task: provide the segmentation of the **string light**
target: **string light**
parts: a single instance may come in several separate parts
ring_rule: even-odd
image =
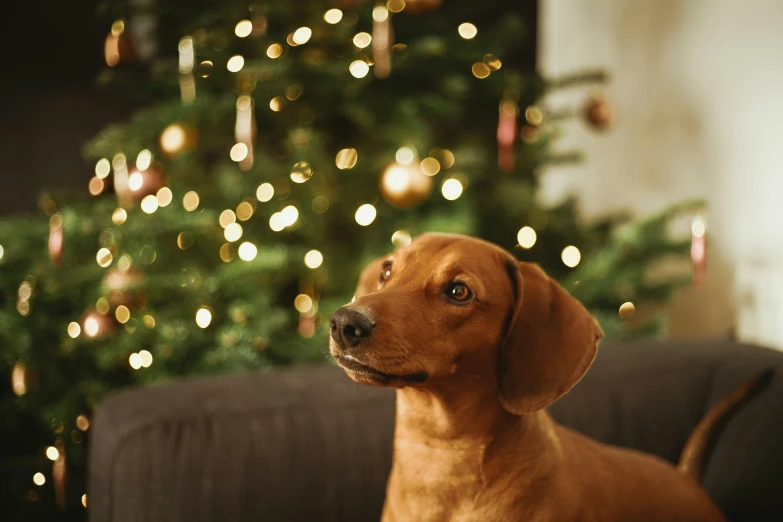
[[[83,494],[81,498],[81,502],[84,508],[87,508],[87,494]]]
[[[230,150],[230,157],[233,161],[238,162],[243,161],[247,157],[248,153],[248,146],[244,143],[235,143]]]
[[[236,24],[235,29],[235,35],[240,38],[244,38],[250,35],[254,26],[250,20],[242,20]]]
[[[501,60],[491,54],[488,54],[483,57],[483,62],[488,66],[490,70],[495,71],[499,70],[502,66]]]
[[[194,191],[189,191],[184,195],[183,200],[183,206],[186,211],[190,212],[195,210],[199,205],[200,200],[198,194]]]
[[[372,16],[374,21],[379,22],[383,22],[387,20],[389,15],[389,11],[386,7],[381,5],[378,5],[373,8]]]
[[[471,23],[465,23],[459,24],[458,31],[459,35],[463,38],[467,40],[473,39],[477,34],[477,29],[475,25]]]
[[[407,246],[411,243],[412,239],[409,233],[399,230],[393,233],[391,237],[391,241],[395,247],[399,248],[402,247]]]
[[[301,313],[306,313],[313,308],[313,301],[311,297],[305,294],[300,294],[295,297],[294,305],[297,311]]]
[[[328,23],[333,25],[339,23],[343,17],[343,13],[340,9],[334,8],[328,10],[324,15],[324,20]]]
[[[247,262],[251,261],[255,259],[257,255],[257,247],[253,243],[247,242],[243,242],[239,247],[238,251],[238,255],[240,259]]]
[[[142,365],[141,361],[141,357],[138,353],[134,353],[129,356],[129,364],[133,370],[138,370],[140,369]]]
[[[338,152],[335,159],[335,163],[338,169],[343,170],[347,170],[353,168],[357,162],[358,158],[358,152],[353,148],[346,148],[348,149],[343,149]]]
[[[84,331],[88,337],[93,337],[97,336],[100,331],[100,325],[96,317],[91,315],[85,319],[84,324]]]
[[[356,47],[362,49],[368,47],[371,43],[372,37],[369,33],[365,32],[361,32],[356,34],[353,38],[353,42]]]
[[[58,449],[53,446],[49,446],[46,450],[46,455],[48,459],[52,461],[56,461],[59,458],[60,454],[58,450]]]
[[[622,304],[619,309],[619,314],[623,320],[628,320],[632,319],[635,314],[635,305],[630,301]]]
[[[89,420],[85,415],[81,414],[80,415],[76,417],[76,425],[79,430],[84,432],[88,430],[90,425]]]
[[[294,164],[290,173],[290,177],[294,182],[299,184],[303,183],[312,177],[313,172],[311,167],[309,163],[305,161],[301,161]]]
[[[186,140],[186,133],[184,128],[178,124],[171,124],[165,128],[160,137],[160,144],[164,152],[171,154],[178,152],[184,147]]]
[[[472,68],[472,72],[475,77],[481,79],[488,77],[490,73],[490,69],[487,65],[482,62],[478,62],[473,64]]]
[[[244,66],[245,61],[243,56],[239,55],[234,55],[228,60],[227,65],[227,69],[231,72],[239,72]]]
[[[244,201],[237,206],[236,214],[238,219],[242,221],[246,221],[252,217],[254,210],[253,206],[248,201]]]
[[[119,305],[115,311],[115,316],[118,322],[122,324],[127,323],[130,318],[130,311],[125,305]]]
[[[522,248],[528,249],[532,248],[535,244],[537,240],[537,235],[534,229],[530,226],[526,226],[521,228],[518,232],[517,236],[517,240],[519,244]]]
[[[148,195],[143,198],[140,205],[143,212],[150,214],[154,213],[159,208],[159,203],[155,195]]]
[[[109,175],[111,167],[109,160],[105,158],[101,158],[96,164],[95,169],[95,175],[100,179],[105,179]]]
[[[272,111],[277,112],[281,111],[283,107],[285,98],[281,96],[277,96],[270,100],[269,106]]]
[[[294,31],[292,39],[298,45],[302,45],[308,42],[312,35],[312,30],[308,27],[301,27]]]
[[[236,222],[236,215],[233,210],[229,209],[225,209],[227,210],[222,211],[219,217],[219,223],[221,227],[225,228],[231,224]]]
[[[369,65],[365,61],[361,60],[357,60],[350,63],[349,70],[352,76],[356,78],[364,78],[369,72]]]
[[[98,265],[104,268],[109,266],[112,262],[113,258],[111,251],[106,248],[102,248],[97,252],[96,259]]]
[[[267,202],[271,200],[274,195],[274,190],[273,186],[269,183],[262,183],[257,189],[256,194],[256,198],[261,202]]]
[[[564,264],[569,267],[572,268],[576,267],[579,263],[581,259],[581,254],[578,248],[572,245],[568,245],[570,246],[565,247],[561,254],[561,258]]]
[[[239,240],[243,234],[243,230],[241,225],[237,223],[232,223],[225,227],[224,233],[225,239],[230,242],[235,242]]]
[[[404,8],[406,4],[404,0],[387,0],[386,6],[389,11],[393,13],[397,13],[401,12]]]
[[[140,358],[142,367],[146,367],[144,368],[150,367],[153,361],[153,357],[151,353],[149,351],[145,350],[141,350],[139,353]]]
[[[46,481],[45,477],[42,473],[38,472],[36,473],[35,473],[33,477],[33,481],[35,485],[40,486],[44,485]]]
[[[96,196],[103,192],[105,185],[103,180],[97,177],[92,177],[89,182],[88,186],[88,190],[92,196]]]
[[[81,328],[79,324],[76,322],[70,322],[67,328],[68,335],[72,338],[75,338],[79,336],[81,332]]]
[[[151,152],[147,149],[143,149],[137,156],[135,166],[138,171],[144,171],[148,169],[151,164],[152,156]]]
[[[412,148],[408,147],[402,147],[398,149],[395,155],[395,158],[398,163],[402,165],[408,165],[412,163],[415,158],[415,152]]]
[[[212,314],[210,310],[206,307],[201,307],[197,310],[195,318],[197,326],[203,329],[207,328],[210,324],[212,320]]]
[[[314,269],[319,267],[323,262],[323,256],[320,251],[316,250],[311,250],[307,252],[304,258],[305,265],[309,268]]]
[[[357,223],[361,226],[368,226],[375,220],[377,213],[376,208],[371,204],[362,204],[357,210],[355,214],[355,219]]]
[[[268,57],[272,59],[276,59],[282,56],[283,48],[279,43],[275,43],[270,45],[267,49],[266,53]]]
[[[454,178],[451,178],[444,181],[441,188],[441,191],[444,198],[451,201],[458,199],[461,195],[463,191],[463,187],[462,183],[458,180]]]
[[[701,216],[697,216],[692,219],[691,225],[691,229],[693,237],[699,238],[703,237],[706,233],[706,222]]]
[[[271,230],[277,232],[282,231],[285,227],[285,223],[281,213],[280,212],[276,212],[270,216],[269,223]]]
[[[299,212],[297,208],[292,205],[287,205],[280,213],[281,217],[283,221],[284,226],[288,227],[293,225],[297,220],[299,216]]]
[[[432,157],[428,157],[421,161],[420,168],[423,173],[428,176],[433,176],[437,174],[440,170],[441,166],[437,159]]]
[[[144,183],[144,179],[141,173],[137,171],[133,171],[130,175],[128,179],[128,188],[132,191],[137,191],[141,189]]]
[[[156,198],[160,207],[165,207],[169,205],[173,200],[173,194],[171,190],[167,187],[163,187],[156,193]]]

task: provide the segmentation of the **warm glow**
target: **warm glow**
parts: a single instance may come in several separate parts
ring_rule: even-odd
[[[561,258],[564,264],[569,267],[572,268],[576,267],[579,263],[581,259],[581,254],[578,248],[572,245],[570,245],[563,250],[561,254]]]
[[[691,225],[692,235],[697,238],[700,238],[704,236],[706,232],[706,222],[702,217],[698,216],[692,219]]]
[[[411,175],[408,168],[398,165],[391,165],[382,175],[382,180],[381,180],[383,187],[388,193],[395,194],[402,194],[409,190],[411,183]]]
[[[283,107],[285,98],[281,96],[277,96],[270,100],[269,106],[272,111],[277,112],[281,111]]]
[[[328,10],[324,15],[324,20],[328,23],[333,25],[339,23],[343,16],[343,12],[339,9],[334,8]]]
[[[0,261],[3,258],[4,254],[4,249],[1,244],[0,247]]]
[[[309,268],[314,269],[319,267],[323,262],[323,255],[317,250],[311,250],[307,252],[304,258],[305,265]]]
[[[352,76],[356,78],[364,78],[369,72],[369,65],[365,61],[361,60],[357,60],[350,63],[349,70]]]
[[[372,40],[372,36],[366,32],[360,32],[353,37],[353,42],[355,46],[361,49],[365,48],[369,46]]]
[[[198,194],[194,191],[189,191],[184,195],[183,200],[183,206],[185,210],[189,212],[195,210],[199,205],[200,200]]]
[[[535,244],[537,239],[537,235],[534,229],[530,226],[526,226],[521,228],[518,232],[517,237],[518,242],[521,247],[527,249],[532,248]]]
[[[355,214],[355,219],[358,224],[362,226],[368,226],[375,220],[377,213],[376,209],[373,205],[369,204],[362,204],[357,210]]]
[[[145,350],[140,350],[139,355],[141,360],[141,364],[144,368],[148,367],[152,364],[153,360],[152,354],[149,351]]]
[[[490,73],[490,69],[487,65],[482,62],[476,62],[472,67],[472,72],[475,77],[481,79],[488,77]]]
[[[337,168],[341,170],[345,170],[350,169],[354,167],[358,159],[358,152],[353,148],[341,149],[336,156],[335,161]]]
[[[183,127],[178,124],[172,124],[165,128],[160,137],[160,145],[163,150],[168,153],[175,153],[180,151],[184,147],[186,140],[186,133]]]
[[[276,232],[282,231],[286,226],[283,218],[281,212],[276,212],[271,215],[269,221],[269,225],[272,230]]]
[[[619,310],[619,314],[623,320],[628,320],[632,319],[635,313],[635,305],[631,302],[625,302],[620,306]]]
[[[159,203],[155,195],[148,195],[143,198],[140,205],[143,212],[150,214],[154,213],[159,207]]]
[[[404,0],[388,0],[386,4],[387,9],[391,12],[396,13],[400,12],[404,9],[406,4]]]
[[[285,227],[292,226],[296,222],[299,216],[299,212],[297,208],[292,205],[288,205],[280,212],[283,223]]]
[[[83,494],[81,498],[81,502],[84,508],[88,507],[87,506],[87,494]]]
[[[383,22],[387,20],[389,15],[388,9],[385,6],[379,5],[374,7],[372,14],[373,20],[377,22]]]
[[[257,247],[252,243],[248,242],[244,242],[239,246],[238,251],[238,255],[241,260],[246,261],[251,261],[256,258],[257,254]]]
[[[395,159],[398,163],[402,165],[408,165],[413,162],[415,156],[415,152],[412,148],[408,147],[402,147],[396,151]]]
[[[122,324],[127,323],[130,318],[130,312],[128,308],[123,305],[119,305],[115,311],[115,316],[118,322]]]
[[[274,190],[273,186],[269,183],[264,183],[258,186],[256,193],[256,198],[261,202],[267,202],[273,198],[274,194]]]
[[[458,32],[461,37],[465,39],[473,39],[477,34],[477,30],[476,26],[471,23],[461,23],[458,28]]]
[[[210,324],[212,320],[212,314],[210,310],[206,307],[202,307],[197,310],[195,319],[197,325],[201,328],[207,328]]]
[[[488,54],[483,57],[483,62],[493,71],[499,70],[502,66],[501,60],[492,54]]]
[[[76,421],[76,425],[79,430],[83,431],[87,431],[89,428],[89,419],[84,414],[77,416]]]
[[[234,55],[228,60],[227,65],[227,69],[231,72],[237,72],[241,70],[244,66],[245,61],[242,55]]]
[[[127,161],[125,155],[121,153],[117,153],[112,159],[112,167],[115,171],[122,170],[126,169],[127,165]]]
[[[110,173],[111,165],[108,159],[102,158],[96,163],[95,170],[95,175],[100,179],[105,179]]]
[[[236,214],[238,219],[242,221],[246,221],[251,218],[254,212],[254,208],[252,204],[246,201],[244,201],[237,206]]]
[[[283,49],[281,45],[276,43],[270,45],[267,49],[266,53],[269,58],[274,59],[278,58],[282,55]]]
[[[96,317],[90,316],[85,319],[84,324],[84,330],[86,334],[90,337],[94,337],[99,334],[100,327],[99,323]]]
[[[238,162],[243,161],[247,157],[248,153],[248,146],[244,143],[235,143],[230,150],[230,157],[233,161]]]
[[[224,233],[225,239],[230,242],[234,242],[238,241],[241,237],[243,232],[242,226],[237,223],[232,223],[225,227]]]
[[[141,189],[144,183],[144,179],[142,174],[137,171],[133,171],[128,178],[128,188],[132,191],[137,191]]]
[[[56,461],[59,458],[60,454],[58,450],[53,446],[49,446],[46,450],[46,455],[48,459],[52,461]]]
[[[81,332],[81,326],[76,322],[70,322],[67,328],[68,335],[72,338],[75,338],[79,336]]]
[[[105,268],[109,266],[112,262],[113,258],[112,254],[110,250],[106,248],[102,248],[97,252],[96,259],[98,265]]]
[[[441,166],[437,159],[432,157],[428,157],[421,161],[420,168],[425,175],[432,176],[436,175],[440,170]]]
[[[156,193],[156,198],[160,207],[165,207],[169,205],[173,200],[173,194],[171,190],[167,187],[163,187]]]
[[[105,184],[103,180],[97,177],[92,177],[88,185],[88,190],[92,196],[96,196],[103,192]]]
[[[412,239],[409,233],[401,230],[397,230],[399,231],[394,232],[391,238],[392,243],[396,247],[403,247],[408,245],[411,243]]]
[[[140,369],[142,365],[141,362],[141,357],[138,353],[134,353],[129,356],[129,365],[135,370],[136,370]]]
[[[456,179],[452,178],[444,181],[441,188],[442,194],[445,199],[450,200],[454,200],[458,199],[461,195],[463,191],[463,186],[461,182]]]
[[[225,228],[231,224],[236,222],[236,215],[233,210],[229,209],[225,209],[227,210],[222,211],[219,217],[219,223],[221,227]]]
[[[34,484],[38,486],[42,486],[46,481],[45,477],[42,473],[38,472],[34,474],[33,479]]]
[[[313,308],[313,301],[311,297],[305,294],[299,294],[295,299],[294,303],[295,309],[301,313],[305,313],[309,311]]]
[[[303,183],[312,177],[313,172],[311,167],[309,163],[305,161],[301,161],[294,164],[290,173],[290,177],[294,182],[299,184]]]
[[[253,27],[251,20],[242,20],[236,24],[235,29],[235,34],[237,37],[244,38],[250,35],[252,31]]]
[[[312,35],[312,30],[308,27],[301,27],[294,31],[292,38],[294,42],[298,45],[302,45],[309,41]]]
[[[135,166],[138,171],[144,171],[148,169],[151,164],[152,156],[151,151],[144,149],[139,153],[137,157]]]

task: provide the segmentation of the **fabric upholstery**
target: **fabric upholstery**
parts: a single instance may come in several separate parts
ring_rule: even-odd
[[[326,365],[265,373],[191,379],[144,389],[128,389],[107,399],[97,411],[92,427],[89,487],[90,518],[91,522],[204,521],[370,521],[379,519],[391,460],[395,392],[353,384],[338,368]],[[595,363],[582,382],[549,409],[557,420],[604,442],[641,449],[675,463],[691,430],[708,408],[737,385],[762,368],[773,365],[780,368],[771,385],[728,423],[714,448],[704,479],[705,488],[733,521],[783,520],[783,367],[783,352],[728,342],[667,342],[624,343],[602,346]]]

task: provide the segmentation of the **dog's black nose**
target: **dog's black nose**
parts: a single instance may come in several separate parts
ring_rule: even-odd
[[[332,314],[330,321],[331,333],[331,337],[345,348],[354,347],[371,336],[375,324],[371,317],[364,313],[354,309],[343,307]]]

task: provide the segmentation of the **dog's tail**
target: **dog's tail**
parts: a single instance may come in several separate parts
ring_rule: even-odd
[[[686,443],[680,458],[677,468],[683,475],[690,476],[700,484],[705,461],[712,448],[714,441],[714,437],[736,411],[763,390],[771,380],[774,374],[774,368],[767,368],[756,375],[738,387],[712,407],[700,421],[691,434]]]

